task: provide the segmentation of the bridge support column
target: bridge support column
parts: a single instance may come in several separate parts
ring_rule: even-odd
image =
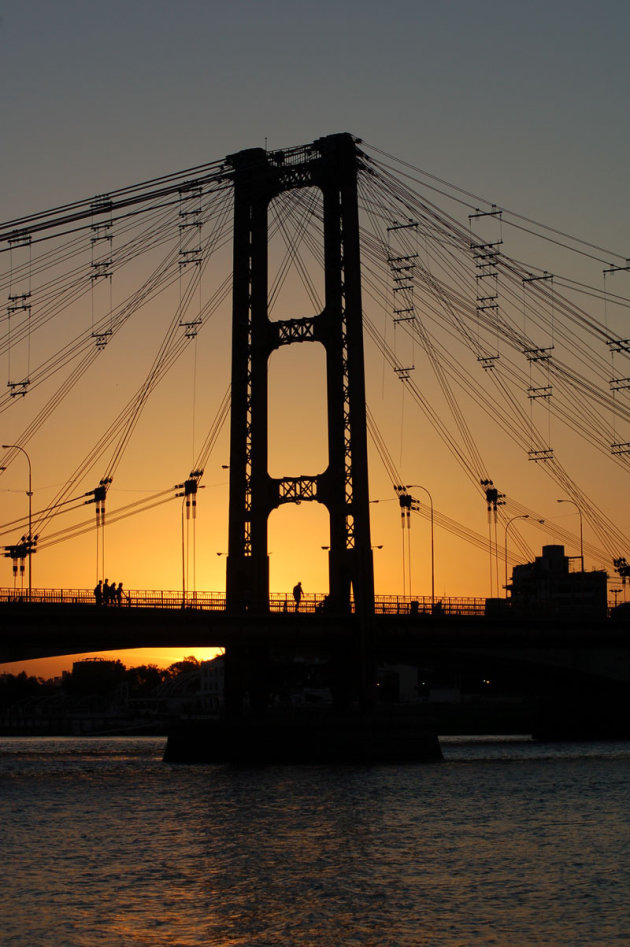
[[[330,518],[329,593],[330,613],[353,615],[358,627],[357,654],[363,704],[371,702],[374,686],[371,656],[374,588],[369,516],[366,422],[357,177],[361,157],[354,139],[348,133],[326,137],[302,148],[270,153],[255,148],[229,157],[234,179],[234,236],[229,541],[226,582],[228,611],[261,613],[269,609],[268,515],[279,503],[313,500],[326,504]],[[284,343],[317,341],[326,349],[328,444],[328,466],[324,472],[313,477],[273,479],[268,474],[268,360],[272,351]],[[323,233],[325,304],[322,312],[313,317],[271,323],[268,317],[268,272],[267,219],[269,202],[284,191],[308,186],[320,188],[323,196]]]
[[[247,704],[250,711],[259,719],[265,716],[269,700],[269,649],[265,646],[230,645],[225,649],[224,708],[225,715],[233,720],[245,715]]]

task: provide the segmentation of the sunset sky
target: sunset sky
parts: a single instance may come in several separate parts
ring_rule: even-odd
[[[114,0],[105,6],[74,0],[0,2],[0,74],[2,127],[0,220],[4,221],[199,165],[252,146],[279,150],[341,130],[496,205],[630,258],[627,169],[630,135],[627,117],[629,6],[622,2],[451,2],[320,0],[316,5],[296,0],[179,0]],[[164,380],[144,411],[107,498],[108,512],[171,487],[187,477],[229,382],[229,301]],[[145,309],[141,318],[107,346],[68,399],[26,444],[32,463],[34,511],[45,508],[145,378],[173,312],[172,298]],[[484,499],[460,478],[450,456],[396,380],[386,376],[382,356],[366,343],[368,402],[403,480],[422,502],[429,489],[437,510],[483,536],[489,531]],[[294,346],[275,352],[271,360],[270,473],[275,476],[316,473],[325,466],[322,388],[323,354],[312,346]],[[535,517],[570,531],[567,554],[578,555],[578,516],[542,469],[504,443],[479,405],[461,405],[498,489],[537,515],[512,527],[535,554],[553,539]],[[132,589],[182,588],[182,501],[174,500],[106,531],[106,575]],[[299,578],[307,592],[326,592],[328,527],[325,509],[315,504],[282,507],[270,520],[271,590],[286,593]],[[222,591],[225,583],[229,447],[226,425],[205,469],[196,525],[196,587]],[[371,450],[372,537],[378,594],[403,593],[401,518],[390,479]],[[560,429],[550,436],[579,485],[628,535],[627,470],[610,467]],[[488,596],[489,554],[438,528],[435,535],[437,596]],[[33,558],[33,587],[92,589],[96,578],[96,538],[93,534],[41,551]],[[26,513],[26,460],[19,455],[0,479],[0,521],[6,523]],[[415,517],[411,529],[411,579],[414,596],[430,594],[429,528],[426,518]],[[601,288],[602,264],[586,257],[567,262],[551,243],[533,264]],[[15,400],[0,421],[0,441],[13,445],[50,394],[43,389]],[[170,663],[194,651],[184,644],[180,650],[120,655],[125,664]],[[308,315],[299,287],[288,280],[277,317]],[[439,399],[419,359],[414,381],[431,398]],[[67,658],[27,668],[45,676],[71,664]],[[614,291],[630,297],[630,273],[620,274]],[[586,555],[586,568],[612,568],[594,552]],[[10,560],[3,560],[0,587],[12,587]],[[95,487],[102,473],[96,468],[79,492]],[[520,260],[530,247],[515,241],[510,252]],[[629,339],[622,311],[615,332]],[[125,275],[113,292],[132,292]],[[10,370],[5,359],[0,368],[3,390]],[[617,440],[630,443],[630,430],[616,430]],[[583,541],[597,545],[586,520]],[[8,532],[0,544],[20,539]]]

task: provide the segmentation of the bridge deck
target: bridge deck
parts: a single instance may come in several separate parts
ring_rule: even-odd
[[[284,607],[284,598],[276,600],[269,611],[257,614],[248,610],[238,614],[226,612],[224,596],[217,593],[198,593],[197,601],[190,596],[182,603],[181,593],[132,593],[122,606],[96,606],[92,595],[84,590],[34,592],[30,601],[0,593],[0,663],[57,655],[161,647],[225,647],[237,644],[290,648],[297,653],[306,648],[327,651],[356,641],[356,616],[336,616],[319,607],[322,599],[310,598],[300,603],[300,611]],[[447,601],[440,610],[413,608],[411,602],[393,598],[380,600],[374,617],[373,644],[380,659],[421,661],[429,654],[451,650],[461,653],[515,652],[533,648],[549,654],[552,649],[593,651],[602,648],[619,650],[614,660],[625,665],[624,675],[630,675],[630,624],[624,620],[511,615],[509,611],[484,615],[483,610]]]

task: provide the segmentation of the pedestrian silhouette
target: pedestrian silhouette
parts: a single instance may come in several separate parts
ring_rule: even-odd
[[[124,583],[120,582],[116,590],[116,600],[119,607],[122,603],[123,589],[123,584]]]
[[[299,609],[301,599],[303,594],[301,580],[293,587],[293,595],[295,603],[295,611],[297,612]]]
[[[323,613],[328,611],[330,607],[330,601],[328,595],[327,595],[317,604],[316,609],[317,612]]]
[[[102,605],[103,599],[103,595],[102,580],[99,580],[98,584],[94,589],[94,596],[96,605]]]
[[[108,606],[110,599],[110,587],[109,583],[108,578],[106,578],[103,585],[103,604]]]

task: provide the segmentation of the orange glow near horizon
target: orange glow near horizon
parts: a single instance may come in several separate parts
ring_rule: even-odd
[[[223,649],[209,648],[173,648],[154,649],[131,649],[124,651],[108,651],[43,658],[0,665],[0,674],[19,674],[23,672],[30,676],[47,679],[61,676],[63,671],[71,671],[74,662],[92,659],[119,660],[128,668],[145,665],[154,665],[162,669],[191,656],[200,661],[210,660],[221,653]]]

